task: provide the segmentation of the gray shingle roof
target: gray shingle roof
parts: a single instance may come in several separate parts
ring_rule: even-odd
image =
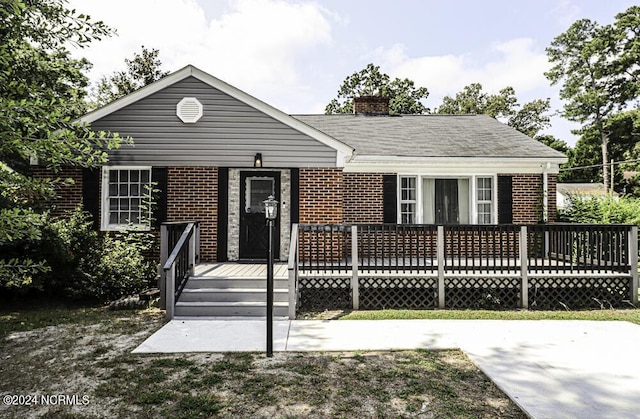
[[[413,115],[391,116],[371,116],[344,114],[340,115],[292,115],[297,119],[354,148],[357,155],[410,157],[486,157],[509,158],[565,158],[563,154],[486,115]]]

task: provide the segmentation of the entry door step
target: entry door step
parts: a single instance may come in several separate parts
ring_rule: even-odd
[[[179,301],[182,302],[266,302],[266,288],[185,288],[181,294]],[[283,288],[279,289],[274,289],[274,302],[288,302],[288,289]]]
[[[251,278],[229,278],[207,277],[191,277],[187,283],[185,289],[211,288],[226,289],[239,289],[246,288],[266,290],[266,280],[263,278],[259,279]],[[288,279],[279,279],[274,279],[274,289],[281,289],[288,288]]]
[[[175,307],[175,316],[187,317],[194,316],[220,317],[225,316],[252,317],[261,317],[266,316],[266,302],[255,301],[253,302],[227,302],[223,301],[217,302],[185,302],[179,301]],[[274,302],[274,316],[288,316],[288,302]]]

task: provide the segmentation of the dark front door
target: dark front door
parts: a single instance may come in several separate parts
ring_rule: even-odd
[[[280,172],[247,171],[241,173],[240,244],[240,259],[263,260],[267,258],[268,244],[268,230],[265,217],[264,201],[272,194],[280,203]],[[274,257],[279,258],[280,225],[279,227],[279,216],[275,223],[274,234]]]

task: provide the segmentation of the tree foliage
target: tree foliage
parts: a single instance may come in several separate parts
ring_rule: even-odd
[[[38,238],[41,234],[42,216],[36,205],[39,200],[54,195],[54,187],[60,179],[35,180],[29,176],[29,160],[35,158],[55,171],[64,165],[89,166],[105,162],[107,156],[105,150],[119,145],[120,141],[115,135],[97,134],[85,126],[72,121],[85,111],[84,99],[87,79],[84,73],[90,66],[86,60],[71,59],[67,46],[83,47],[93,40],[100,39],[111,34],[111,30],[103,23],[67,8],[65,0],[2,0],[0,11],[0,221],[0,284],[29,282],[32,273],[46,269],[46,265],[20,257],[20,247],[26,239]]]
[[[508,87],[501,89],[499,93],[493,95],[483,92],[481,83],[473,83],[464,87],[462,91],[458,92],[455,97],[445,96],[440,106],[436,109],[436,113],[443,114],[485,114],[495,118],[506,118],[515,114],[515,108],[517,101],[513,87]]]
[[[428,90],[424,87],[416,87],[414,81],[406,78],[402,80],[398,78],[391,80],[390,76],[380,71],[380,67],[370,63],[363,69],[346,78],[338,90],[338,95],[325,108],[325,114],[353,113],[353,99],[360,96],[386,96],[390,98],[389,109],[390,114],[421,114],[430,111],[420,102],[428,97]]]
[[[159,50],[155,49],[150,50],[142,46],[140,53],[134,53],[133,59],[125,59],[126,70],[114,72],[110,77],[104,76],[99,80],[94,101],[94,106],[99,107],[126,95],[167,75],[169,73],[161,70],[162,64],[159,58]]]
[[[550,117],[548,113],[550,109],[550,99],[540,99],[526,103],[521,107],[518,102],[514,89],[509,86],[502,89],[496,94],[487,94],[480,83],[473,83],[466,86],[453,97],[449,96],[444,97],[442,103],[435,112],[441,114],[485,114],[495,118],[505,119],[508,125],[533,138],[537,136],[542,130],[550,126]]]
[[[610,25],[601,26],[596,22],[586,19],[579,20],[572,24],[567,31],[556,37],[547,49],[547,55],[553,66],[545,75],[554,84],[561,84],[560,97],[566,101],[563,114],[567,119],[581,123],[583,127],[580,132],[584,135],[591,136],[595,132],[599,141],[601,172],[605,187],[609,185],[609,167],[611,134],[606,125],[608,120],[617,112],[623,109],[631,101],[637,99],[640,89],[639,79],[640,69],[640,42],[637,37],[640,32],[640,7],[634,6],[615,16],[617,21]],[[592,140],[588,139],[589,147],[593,146]]]

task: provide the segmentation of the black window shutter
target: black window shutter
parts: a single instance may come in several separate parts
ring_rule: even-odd
[[[383,175],[383,223],[397,223],[397,176],[395,175]]]
[[[299,223],[299,168],[292,168],[290,172],[291,182],[291,193],[289,206],[290,212],[290,216],[291,224]]]
[[[509,224],[513,223],[513,213],[512,204],[513,200],[512,193],[512,176],[498,176],[498,224]]]
[[[217,203],[218,207],[217,226],[217,261],[222,262],[227,261],[227,244],[228,222],[228,168],[218,168],[218,198]]]
[[[84,211],[88,212],[91,216],[94,230],[98,230],[100,225],[100,188],[101,170],[98,168],[85,168],[83,171],[82,185],[83,203]]]
[[[155,210],[153,216],[153,223],[152,228],[157,229],[160,227],[161,223],[166,221],[167,217],[167,182],[168,172],[167,168],[157,167],[152,167],[152,181],[154,184],[154,188],[159,191],[155,197],[156,201]]]

